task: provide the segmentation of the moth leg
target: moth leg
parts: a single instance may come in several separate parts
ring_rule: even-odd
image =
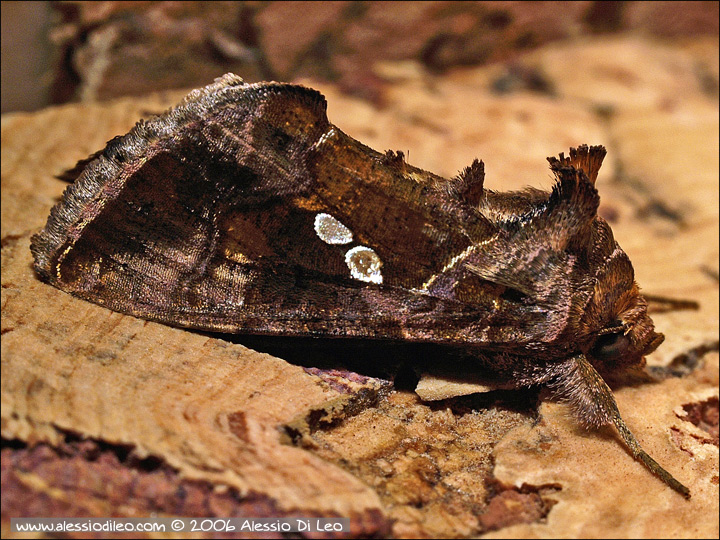
[[[642,449],[639,443],[621,417],[612,392],[603,379],[584,355],[580,354],[570,359],[568,365],[568,370],[562,374],[559,384],[561,390],[570,400],[584,421],[598,426],[612,423],[619,433],[634,457],[641,462],[654,474],[673,489],[687,498],[690,498],[690,490],[677,480]]]
[[[661,313],[680,310],[696,310],[700,308],[698,302],[692,300],[671,298],[662,296],[643,294],[643,295],[648,302],[648,311],[655,313]]]

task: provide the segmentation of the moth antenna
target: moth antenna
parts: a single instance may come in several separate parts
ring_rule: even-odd
[[[613,326],[601,329],[597,333],[598,336],[611,334],[615,334],[621,332],[625,333],[626,329],[625,327],[621,325],[616,325],[618,326]]]
[[[620,435],[633,456],[670,487],[686,498],[690,499],[690,490],[681,483],[644,451],[635,437],[621,417],[612,392],[601,376],[583,354],[579,354],[570,359],[566,369],[560,374],[555,384],[559,387],[560,391],[573,405],[581,419],[586,423],[598,426],[612,423]]]
[[[699,310],[699,303],[693,300],[685,299],[678,299],[655,295],[643,294],[644,297],[648,302],[650,310],[655,313],[659,313],[671,311],[686,310]]]

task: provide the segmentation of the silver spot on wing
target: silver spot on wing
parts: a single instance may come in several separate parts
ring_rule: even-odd
[[[372,249],[365,246],[356,246],[347,252],[345,256],[345,260],[351,272],[352,277],[361,281],[379,284],[382,284],[383,278],[380,269],[382,266],[382,262],[376,253]]]
[[[319,238],[327,244],[338,245],[346,244],[351,242],[353,238],[352,232],[344,225],[334,217],[326,213],[320,213],[315,216],[314,227],[315,231]]]

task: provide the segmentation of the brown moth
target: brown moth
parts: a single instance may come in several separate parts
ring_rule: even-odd
[[[594,184],[606,150],[601,146],[582,146],[548,161],[557,183],[550,193],[535,189],[502,194],[484,188],[484,164],[478,160],[450,181],[407,164],[400,152],[379,153],[350,138],[327,120],[325,97],[312,89],[281,83],[247,84],[230,73],[209,86],[192,92],[176,107],[133,128],[69,172],[76,178],[31,244],[37,273],[43,280],[74,295],[126,314],[177,326],[221,332],[290,336],[352,337],[434,343],[462,349],[509,386],[548,385],[569,399],[583,423],[598,426],[613,423],[634,456],[671,487],[689,498],[689,490],[644,452],[621,418],[613,394],[600,375],[638,366],[664,339],[654,329],[627,255],[616,243],[609,225],[597,214],[599,196]]]

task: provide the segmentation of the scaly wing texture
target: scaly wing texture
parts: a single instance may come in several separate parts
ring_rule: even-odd
[[[569,310],[580,311],[585,298],[572,296],[587,269],[575,261],[587,244],[590,224],[596,215],[598,196],[588,176],[597,176],[601,147],[572,150],[573,162],[562,157],[550,163],[559,181],[551,194],[532,193],[501,195],[484,192],[484,165],[477,160],[454,179],[446,180],[406,164],[401,153],[381,154],[352,139],[327,121],[325,100],[318,92],[299,86],[276,83],[247,84],[230,74],[207,87],[191,93],[180,105],[113,140],[89,161],[32,244],[38,275],[63,290],[118,311],[174,325],[226,332],[369,337],[483,346],[487,349],[524,351],[528,344],[551,348],[568,325]],[[489,197],[497,208],[506,202],[517,210],[511,219],[493,219],[481,210]]]
[[[65,193],[61,204],[53,210],[45,229],[34,238],[32,248],[39,276],[62,289],[115,310],[171,324],[210,330],[296,335],[324,334],[450,341],[458,337],[447,333],[448,323],[459,332],[478,317],[478,307],[414,291],[471,244],[471,238],[487,236],[493,228],[482,215],[444,188],[442,179],[405,164],[401,154],[380,154],[355,141],[327,122],[324,99],[318,92],[297,86],[272,83],[248,85],[231,75],[189,95],[181,105],[159,117],[137,125],[128,135],[113,139]],[[352,232],[352,241],[334,244],[318,231],[318,215],[326,215]],[[445,335],[438,334],[427,320],[435,320]]]

